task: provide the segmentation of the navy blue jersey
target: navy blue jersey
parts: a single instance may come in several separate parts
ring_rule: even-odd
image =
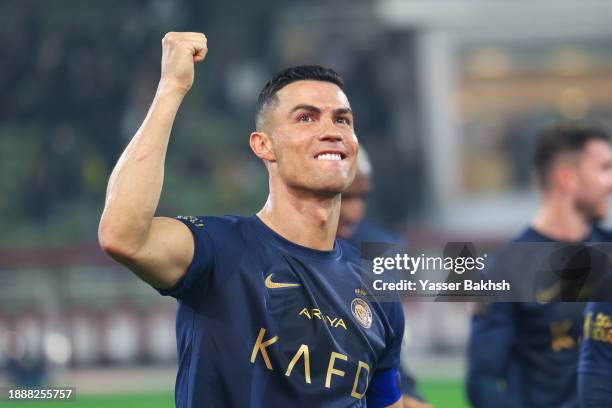
[[[580,408],[605,408],[612,407],[612,394],[611,379],[609,376],[597,374],[592,374],[581,372],[578,378],[578,395]]]
[[[536,303],[495,303],[488,305],[480,305],[472,318],[468,352],[468,394],[474,407],[532,407],[543,408],[577,407],[576,385],[577,379],[576,371],[578,362],[578,342],[581,335],[583,304],[579,303],[556,302],[544,304]],[[528,227],[514,242],[555,242],[549,238]],[[585,242],[605,242],[610,237],[603,231],[595,227]]]
[[[401,305],[396,302],[375,302],[362,288],[360,261],[356,249],[337,240],[332,251],[319,251],[294,244],[274,232],[256,217],[225,216],[221,217],[178,217],[194,234],[195,254],[186,274],[174,288],[159,292],[179,299],[176,325],[179,362],[175,393],[176,407],[266,407],[279,406],[312,407],[357,407],[390,405],[400,398],[396,378],[404,323]]]
[[[580,348],[580,357],[578,369],[579,376],[578,385],[578,390],[581,407],[587,408],[606,407],[612,407],[612,302],[591,302],[586,305],[583,329],[583,336]]]
[[[407,245],[406,241],[401,237],[385,229],[367,221],[361,221],[356,226],[352,235],[345,240],[360,250],[363,243],[385,243],[394,244],[404,249]],[[403,393],[423,402],[424,400],[418,389],[416,380],[407,368],[402,365],[400,368],[400,376],[399,380],[401,389]]]
[[[405,247],[406,243],[403,238],[385,229],[367,221],[360,221],[355,227],[353,234],[345,240],[360,249],[362,243],[372,242],[381,243],[388,243],[398,245]]]
[[[585,309],[585,316],[583,328],[583,339],[580,349],[580,359],[578,371],[581,373],[586,373],[602,375],[612,378],[612,302],[589,302]]]

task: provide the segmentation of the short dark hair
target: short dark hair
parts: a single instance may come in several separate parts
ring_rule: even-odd
[[[262,113],[269,104],[278,101],[276,94],[279,90],[291,83],[302,80],[315,80],[333,83],[343,90],[344,82],[340,75],[334,70],[317,65],[302,65],[288,68],[276,73],[265,85],[259,94],[256,105],[255,116],[255,121],[258,131],[261,124],[261,117]]]
[[[585,147],[588,142],[592,140],[601,140],[610,143],[611,141],[609,135],[601,128],[590,126],[584,126],[574,123],[566,123],[557,125],[547,128],[540,133],[537,138],[534,153],[534,163],[538,179],[542,187],[547,187],[549,173],[555,161],[560,155],[568,153],[580,153]]]

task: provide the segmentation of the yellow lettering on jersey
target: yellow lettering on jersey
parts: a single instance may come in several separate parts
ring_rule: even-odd
[[[338,317],[332,317],[328,315],[321,313],[320,309],[311,309],[303,308],[297,315],[302,315],[306,317],[310,320],[316,318],[322,321],[332,327],[336,328],[340,326],[347,330],[348,330],[346,325],[343,319]]]
[[[266,366],[269,370],[273,370],[272,366],[267,353],[266,348],[271,345],[278,341],[278,336],[275,336],[269,339],[264,342],[263,338],[267,329],[261,328],[259,334],[252,351],[251,358],[251,363],[255,363],[256,358],[259,350],[260,351],[264,360]]]
[[[330,356],[327,372],[325,384],[325,388],[330,388],[331,382],[331,376],[335,374],[339,376],[344,377],[345,373],[344,371],[334,368],[334,363],[336,359],[340,359],[346,361],[347,361],[348,357],[342,353],[332,352]]]
[[[304,355],[304,363],[305,377],[306,383],[311,384],[310,362],[309,355],[309,350],[308,345],[302,344],[294,356],[289,364],[285,374],[286,376],[290,376],[292,371],[296,364],[299,360],[302,355]]]
[[[596,319],[595,326],[598,328],[602,328],[604,329],[612,327],[612,321],[611,317],[601,312],[597,314]]]
[[[573,323],[569,320],[565,320],[559,323],[551,323],[550,327],[550,331],[552,336],[552,342],[551,347],[554,352],[559,352],[565,349],[573,349],[576,347],[576,343],[569,333]]]
[[[370,367],[365,363],[359,360],[358,365],[357,371],[355,377],[353,388],[351,394],[351,396],[355,398],[360,399],[364,396],[367,390],[369,383],[368,385],[368,380],[370,371]],[[367,372],[366,377],[366,384],[365,388],[361,394],[357,390],[358,382],[360,373],[362,368],[365,368]]]
[[[589,339],[591,334],[590,332],[592,319],[592,312],[590,312],[585,316],[583,326],[583,335],[584,339]]]

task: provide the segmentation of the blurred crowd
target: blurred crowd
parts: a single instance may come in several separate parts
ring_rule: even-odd
[[[95,242],[96,224],[103,203],[106,181],[118,156],[143,119],[156,87],[159,74],[160,40],[166,31],[204,31],[209,38],[210,56],[198,70],[195,85],[179,115],[173,136],[160,212],[168,214],[186,213],[211,214],[254,211],[265,200],[266,180],[264,170],[249,151],[246,141],[252,126],[254,101],[266,78],[287,62],[307,58],[309,52],[294,49],[300,44],[281,44],[270,39],[280,2],[273,0],[241,4],[242,11],[228,21],[218,17],[229,14],[230,5],[204,1],[170,2],[151,0],[86,4],[70,0],[58,2],[11,1],[0,4],[0,44],[3,50],[3,62],[0,66],[0,170],[3,174],[0,189],[6,199],[0,200],[0,216],[3,226],[0,247],[18,247]],[[342,72],[359,117],[357,126],[364,139],[384,141],[392,125],[384,101],[384,82],[374,68],[375,63],[365,51],[342,49],[342,39],[338,39],[338,53],[320,56],[320,63],[330,63]],[[371,105],[372,98],[381,102]]]
[[[0,203],[0,213],[3,223],[2,245],[25,245],[70,243],[95,239],[96,222],[102,205],[107,178],[121,151],[142,120],[154,92],[159,72],[160,41],[166,26],[178,30],[190,27],[219,26],[210,15],[198,11],[200,2],[162,2],[148,1],[87,4],[71,1],[50,4],[27,1],[5,3],[0,39],[4,56],[0,71],[0,133],[2,173],[6,175],[0,187],[6,199]],[[261,182],[249,166],[257,165],[244,158],[243,136],[249,125],[248,112],[242,112],[230,101],[223,73],[231,70],[233,50],[220,50],[201,76],[214,76],[214,80],[196,88],[190,98],[191,109],[183,114],[174,139],[175,160],[170,163],[169,184],[177,190],[166,196],[165,208],[196,209],[196,200],[189,195],[197,194],[197,207],[212,212],[219,204],[244,202],[245,195],[258,195]],[[198,184],[199,194],[193,192],[193,182]]]

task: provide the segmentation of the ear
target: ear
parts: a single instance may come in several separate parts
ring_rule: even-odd
[[[554,183],[560,188],[565,191],[569,191],[574,190],[578,182],[577,177],[576,167],[568,163],[566,163],[557,165],[553,172],[553,177]]]
[[[256,131],[251,133],[249,141],[250,146],[255,155],[259,158],[265,161],[271,162],[275,162],[276,158],[274,152],[272,148],[272,141],[270,137],[267,133],[263,132]]]

